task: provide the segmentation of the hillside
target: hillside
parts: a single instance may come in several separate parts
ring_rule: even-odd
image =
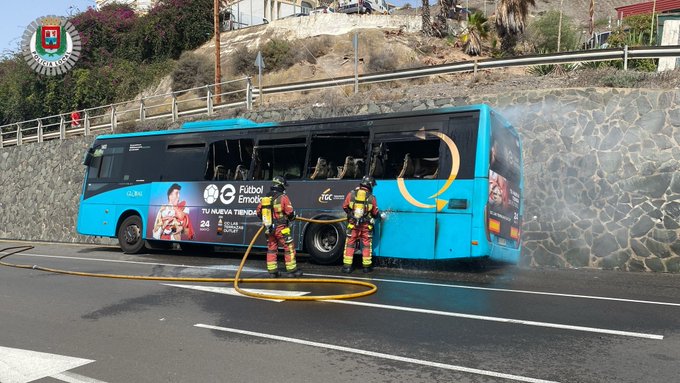
[[[273,39],[286,40],[296,55],[293,66],[263,74],[263,86],[334,78],[353,75],[353,57],[352,36],[357,31],[359,35],[359,74],[479,59],[490,58],[492,41],[486,41],[483,55],[476,58],[463,53],[457,38],[442,39],[425,37],[420,32],[420,15],[373,15],[317,14],[305,17],[289,18],[250,28],[222,33],[221,40],[222,75],[225,80],[244,77],[244,66],[257,84],[254,55]],[[596,76],[589,72],[570,73],[562,76],[538,77],[527,72],[527,67],[504,70],[482,71],[474,78],[469,74],[438,76],[397,83],[376,84],[362,87],[362,97],[369,97],[375,101],[386,101],[401,97],[442,97],[470,92],[496,93],[507,87],[522,88],[596,86],[617,87],[664,86],[655,76],[608,73]],[[331,87],[322,91],[298,92],[266,97],[266,104],[281,103],[291,105],[300,105],[330,103],[350,103],[356,101],[351,87]],[[209,41],[194,52],[211,63],[214,58],[214,41]],[[145,95],[171,92],[171,81],[167,79],[151,92]],[[536,12],[543,12],[560,1],[537,0]],[[631,1],[608,1],[614,7]],[[583,9],[587,9],[588,0],[578,0]],[[265,57],[265,63],[271,71],[270,58]],[[571,12],[579,11],[577,6],[569,6]],[[469,1],[471,6],[482,2]],[[249,56],[243,57],[246,48]]]
[[[606,20],[611,16],[613,25],[615,25],[616,15],[615,7],[619,7],[642,2],[645,0],[595,0],[594,15],[595,20]],[[563,12],[577,23],[583,26],[587,26],[589,22],[589,10],[590,0],[565,0],[563,3]],[[469,4],[469,7],[474,10],[486,11],[487,16],[493,14],[495,0],[459,0],[459,4],[465,7]],[[536,4],[530,11],[533,16],[541,15],[550,10],[559,10],[560,0],[535,0]],[[409,3],[414,7],[419,7],[421,2],[416,1]],[[417,13],[414,9],[409,12],[399,12],[405,14],[413,14]]]

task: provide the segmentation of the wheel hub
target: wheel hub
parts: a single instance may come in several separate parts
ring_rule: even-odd
[[[136,225],[130,225],[128,226],[127,226],[125,231],[124,236],[125,239],[128,244],[133,244],[137,242],[141,237],[140,234],[140,230],[138,226]]]

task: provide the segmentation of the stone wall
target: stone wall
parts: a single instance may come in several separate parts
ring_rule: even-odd
[[[246,112],[239,116],[259,121],[276,121],[424,109],[484,102],[494,106],[518,128],[524,144],[525,178],[524,244],[522,264],[528,266],[593,267],[634,271],[657,271],[680,272],[680,244],[678,240],[680,212],[680,175],[675,174],[680,164],[680,91],[593,89],[540,90],[499,95],[458,97],[446,99],[324,108],[296,108]],[[7,238],[77,242],[93,240],[77,236],[74,230],[83,170],[80,159],[92,138],[78,138],[60,142],[52,142],[0,149],[0,181],[2,188],[0,199],[0,237]]]
[[[83,155],[92,142],[92,137],[80,137],[61,141],[51,141],[42,143],[28,144],[18,147],[0,148],[0,238],[42,241],[75,242],[93,242],[95,239],[77,235],[75,229],[80,195],[85,167],[82,164]]]

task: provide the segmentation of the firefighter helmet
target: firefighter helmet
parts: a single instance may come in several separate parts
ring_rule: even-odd
[[[274,176],[272,182],[274,187],[284,188],[288,186],[288,184],[285,178],[281,176]]]
[[[364,176],[361,181],[359,185],[361,186],[359,187],[364,187],[370,190],[376,185],[376,182],[374,178],[369,176]]]

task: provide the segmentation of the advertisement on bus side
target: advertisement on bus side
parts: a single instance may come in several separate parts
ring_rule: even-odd
[[[521,224],[519,219],[521,197],[518,182],[521,176],[520,151],[519,139],[513,135],[510,131],[502,126],[497,125],[492,128],[489,174],[488,225],[489,232],[501,238],[514,241],[519,241]]]
[[[198,242],[242,244],[250,240],[262,223],[256,215],[256,209],[261,197],[269,191],[271,183],[262,181],[236,183],[222,182],[183,182],[154,184],[149,209],[146,237],[150,239],[173,241],[194,241]],[[294,208],[298,211],[305,210],[312,214],[323,211],[342,216],[342,203],[347,192],[356,186],[357,180],[334,182],[332,186],[322,183],[311,186],[290,184],[289,190]]]

